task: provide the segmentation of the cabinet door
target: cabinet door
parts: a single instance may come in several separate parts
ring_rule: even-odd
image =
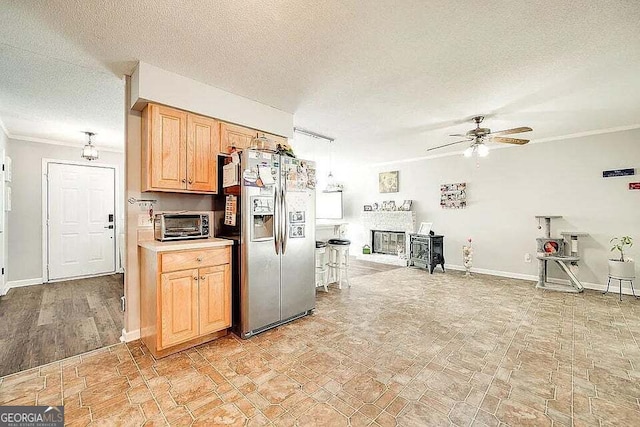
[[[250,146],[251,141],[257,136],[257,131],[239,126],[226,123],[221,123],[220,130],[220,151],[226,153],[230,153],[233,147],[240,150],[244,149]]]
[[[187,190],[217,193],[217,156],[219,152],[219,130],[217,120],[191,114],[187,114]]]
[[[227,264],[214,267],[200,269],[199,297],[200,315],[200,334],[202,335],[222,330],[231,326],[231,286],[230,265]]]
[[[198,269],[161,274],[160,312],[161,324],[160,348],[163,349],[188,340],[197,337],[199,333],[198,326]]]
[[[284,137],[279,136],[263,132],[258,132],[258,137],[263,136],[264,136],[268,139],[275,142],[277,144],[287,144],[288,139]]]
[[[163,189],[186,189],[186,139],[187,113],[166,107],[153,104],[149,104],[151,125],[149,129],[148,146],[150,161],[148,172],[151,176],[150,183],[152,188]]]

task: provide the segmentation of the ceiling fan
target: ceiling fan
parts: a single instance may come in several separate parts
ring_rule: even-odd
[[[428,148],[427,151],[430,151],[466,142],[472,142],[470,146],[464,152],[465,157],[470,157],[475,154],[481,157],[485,157],[488,153],[489,149],[484,142],[494,142],[523,145],[530,141],[527,139],[523,139],[499,136],[532,131],[531,127],[521,127],[492,132],[491,129],[480,127],[480,123],[484,120],[484,116],[476,116],[472,119],[477,127],[463,134],[453,134],[449,136],[463,137],[467,139],[441,145],[436,147]]]

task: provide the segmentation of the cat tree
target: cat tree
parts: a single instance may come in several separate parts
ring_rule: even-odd
[[[544,218],[545,226],[544,237],[536,239],[537,243],[538,277],[537,288],[565,292],[571,292],[576,293],[583,292],[584,288],[571,269],[570,265],[576,265],[580,258],[578,251],[578,237],[588,235],[582,232],[561,232],[562,238],[555,238],[551,237],[551,219],[557,219],[563,217],[549,215],[534,217],[540,221]],[[549,261],[555,262],[569,279],[569,285],[565,285],[556,283],[549,283],[547,274]],[[569,255],[565,255],[565,239],[569,240],[570,250]]]

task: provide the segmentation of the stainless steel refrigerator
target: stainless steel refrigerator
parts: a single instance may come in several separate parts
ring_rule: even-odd
[[[308,314],[315,308],[315,163],[260,151],[246,150],[242,153],[239,168],[240,193],[238,206],[239,212],[239,245],[236,299],[236,321],[235,330],[243,339]]]

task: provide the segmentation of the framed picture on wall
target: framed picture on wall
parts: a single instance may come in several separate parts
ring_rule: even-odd
[[[390,172],[385,172],[379,173],[379,193],[394,193],[399,191],[398,186],[398,171],[392,171]]]

